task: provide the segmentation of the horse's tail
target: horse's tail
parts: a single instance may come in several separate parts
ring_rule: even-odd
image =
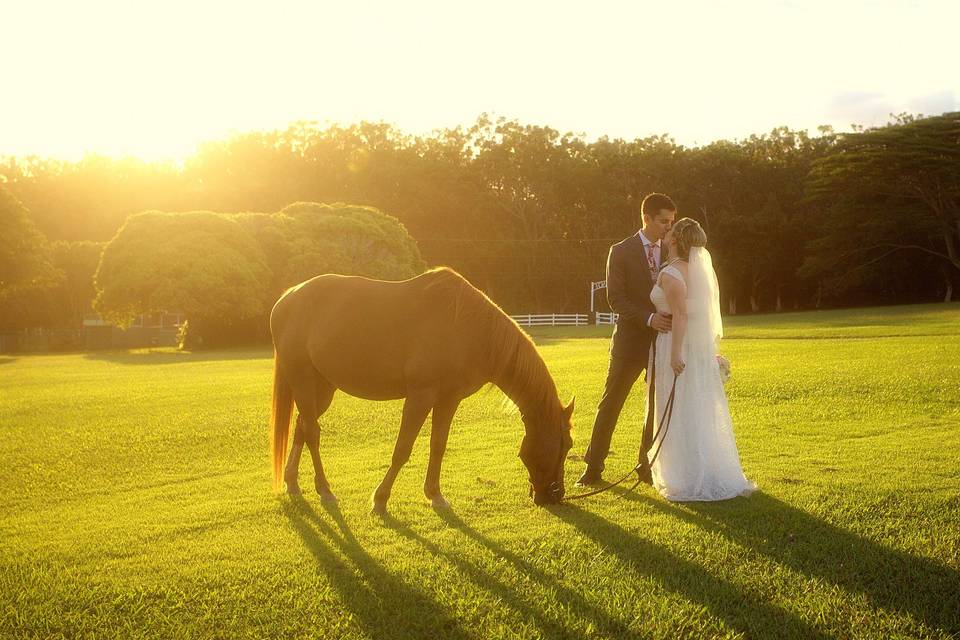
[[[282,489],[284,460],[286,453],[290,424],[294,402],[292,387],[286,381],[283,377],[280,368],[278,355],[275,350],[275,363],[271,418],[271,449],[273,473],[273,486],[274,490]]]

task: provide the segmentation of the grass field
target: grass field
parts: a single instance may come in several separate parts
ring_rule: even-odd
[[[426,429],[395,487],[387,519],[369,516],[369,496],[386,469],[399,421],[400,403],[370,403],[339,395],[321,423],[324,464],[341,506],[325,509],[313,493],[296,500],[270,492],[267,422],[273,360],[267,350],[190,353],[158,351],[0,357],[0,637],[226,637],[527,638],[724,637],[815,638],[960,638],[960,304],[732,318],[723,350],[734,364],[734,378],[727,386],[744,469],[763,491],[725,503],[676,505],[663,501],[647,486],[627,495],[617,489],[589,501],[547,509],[535,508],[526,493],[526,472],[516,455],[522,431],[520,419],[502,408],[500,391],[482,392],[464,403],[454,422],[442,478],[452,511],[433,512],[421,496],[428,441]],[[564,398],[577,394],[575,455],[585,448],[606,369],[608,328],[540,330],[537,340]],[[611,477],[630,470],[640,435],[641,393],[635,393],[622,415],[607,468]],[[581,470],[581,462],[567,463],[568,489]],[[304,487],[312,486],[308,457],[300,469]]]

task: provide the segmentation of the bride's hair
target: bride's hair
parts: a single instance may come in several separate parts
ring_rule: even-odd
[[[685,217],[677,221],[672,227],[671,231],[676,242],[677,254],[680,259],[687,260],[692,247],[702,247],[706,245],[707,239],[706,233],[698,222],[690,218]]]

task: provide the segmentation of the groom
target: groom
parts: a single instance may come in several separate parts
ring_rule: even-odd
[[[648,366],[651,344],[657,333],[671,330],[671,317],[657,313],[649,295],[661,265],[666,262],[666,247],[661,247],[661,241],[675,220],[677,207],[670,197],[659,193],[651,193],[641,203],[642,227],[638,233],[610,247],[606,270],[607,296],[610,307],[619,314],[612,338],[611,355],[604,391],[599,403],[589,446],[584,457],[587,467],[576,484],[583,486],[599,484],[615,427],[626,399],[634,384]],[[650,404],[642,438],[642,459],[652,443],[653,413]],[[652,482],[649,465],[641,470],[641,477],[648,483]]]

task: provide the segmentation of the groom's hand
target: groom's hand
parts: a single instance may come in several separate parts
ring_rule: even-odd
[[[651,327],[660,332],[669,332],[672,328],[672,320],[671,316],[657,312],[653,317],[651,321]]]

